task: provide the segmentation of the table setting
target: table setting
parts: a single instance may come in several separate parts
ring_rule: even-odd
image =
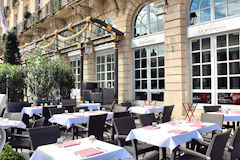
[[[240,122],[240,111],[233,111],[229,108],[226,110],[224,110],[220,109],[219,111],[215,112],[207,112],[207,114],[219,114],[224,115],[224,120],[222,121],[227,122]]]
[[[21,121],[9,120],[8,118],[4,118],[0,117],[0,126],[1,126],[5,129],[12,128],[10,127],[21,128],[26,128],[26,125]]]
[[[163,108],[158,106],[146,105],[137,105],[139,106],[134,106],[129,108],[128,111],[131,113],[140,114],[144,114],[157,113],[161,113],[163,110]]]
[[[107,116],[106,120],[112,119],[113,115],[113,113],[112,112],[102,111],[101,110],[97,111],[88,111],[80,110],[80,112],[70,113],[55,114],[48,120],[50,121],[48,122],[55,123],[66,126],[68,130],[70,128],[72,124],[78,124],[87,123],[89,118],[89,116],[91,116],[103,114],[107,114]]]
[[[131,155],[124,148],[111,144],[102,141],[96,140],[94,136],[88,136],[90,137],[74,140],[70,140],[64,141],[63,142],[61,138],[59,138],[56,144],[43,145],[43,146],[38,147],[34,153],[31,157],[30,160],[40,160],[44,159],[51,160],[69,159],[74,160],[104,160],[102,159],[110,160],[129,159],[133,159]]]

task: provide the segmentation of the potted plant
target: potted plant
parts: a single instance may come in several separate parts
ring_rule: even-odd
[[[11,146],[9,144],[5,143],[4,147],[0,155],[0,159],[3,160],[25,160],[25,158],[19,153],[13,150]]]

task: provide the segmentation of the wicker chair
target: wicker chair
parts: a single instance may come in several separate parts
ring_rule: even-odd
[[[231,129],[228,129],[227,131],[223,133],[215,134],[211,142],[209,143],[204,142],[206,141],[198,141],[200,145],[207,146],[207,149],[206,154],[203,154],[193,150],[181,147],[179,147],[175,148],[171,155],[170,160],[177,160],[175,159],[184,160],[188,160],[192,159],[197,160],[221,160],[223,157],[224,150],[228,139],[231,131]],[[176,151],[183,152],[184,154],[183,156],[177,157],[175,155]]]
[[[155,115],[154,113],[149,113],[151,114],[142,114],[138,115],[138,117],[140,121],[140,123],[142,127],[145,126],[152,125],[152,122],[157,122],[157,118],[156,120]]]
[[[74,124],[72,128],[73,140],[75,136],[78,138],[78,136],[84,137],[88,136],[93,135],[99,140],[103,140],[103,134],[105,126],[104,125],[106,120],[107,114],[101,114],[103,115],[99,115],[89,116],[89,121],[88,119],[87,127],[84,126],[80,124]],[[82,131],[78,131],[78,129],[82,129]]]
[[[172,112],[174,108],[174,105],[170,105],[172,106],[164,106],[163,111],[161,114],[160,118],[160,122],[162,123],[169,122],[171,119]]]
[[[65,112],[65,108],[49,108],[50,115],[51,117],[55,114],[61,114]]]
[[[138,143],[138,141],[137,140],[127,141],[126,143],[125,138],[126,140],[127,136],[131,130],[136,128],[135,124],[134,119],[133,117],[125,117],[121,118],[115,118],[114,121],[114,126],[117,134],[118,144],[118,145],[123,147],[127,149],[133,156],[135,160],[138,160],[138,155],[148,153],[146,152],[154,151],[154,157],[157,158],[158,158],[159,148],[160,147],[158,147],[143,143]],[[148,159],[148,157],[144,157],[144,159]]]

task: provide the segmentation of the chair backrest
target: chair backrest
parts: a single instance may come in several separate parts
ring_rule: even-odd
[[[115,118],[128,117],[132,115],[127,111],[123,112],[114,112],[113,115],[113,119]]]
[[[222,107],[220,106],[203,106],[204,112],[205,113],[209,112],[213,112],[220,111],[218,110]]]
[[[174,105],[170,105],[172,106],[164,106],[162,114],[162,123],[169,122],[171,119],[172,112],[174,107]]]
[[[152,124],[152,122],[156,122],[156,119],[154,113],[149,113],[151,114],[140,114],[138,117],[140,121],[141,126],[144,127],[142,126],[147,126]]]
[[[32,128],[43,127],[44,122],[45,118],[46,117],[41,117],[40,119],[34,120]]]
[[[114,118],[114,125],[117,135],[128,135],[131,130],[131,129],[135,129],[136,127],[134,120],[134,118],[132,117],[124,117],[120,118]]]
[[[212,160],[220,160],[222,159],[224,150],[228,139],[231,131],[231,129],[228,129],[227,131],[223,133],[215,134],[207,150],[206,155],[212,158],[210,159]]]
[[[75,107],[73,108],[74,112],[78,112],[82,109],[86,111],[89,111],[88,107]]]
[[[62,108],[49,108],[50,115],[51,117],[55,114],[61,114],[65,112],[65,108],[64,107]]]
[[[42,110],[42,116],[46,117],[45,118],[44,125],[46,125],[50,124],[48,121],[49,118],[51,118],[50,111],[49,113],[49,108],[56,108],[56,106],[54,107],[43,107]]]
[[[128,110],[129,109],[125,106],[117,106],[115,105],[113,109],[113,112],[124,112]]]
[[[76,107],[77,101],[76,103],[76,99],[63,99],[61,100],[63,108],[65,106],[72,106]]]
[[[233,135],[229,144],[229,146],[232,146],[233,148],[233,150],[231,152],[231,160],[233,160],[240,159],[240,127],[237,127]]]
[[[6,118],[8,118],[10,120],[21,121],[28,126],[29,124],[29,115],[28,115],[24,113],[12,113],[6,112],[8,113],[4,113],[3,117]]]
[[[95,139],[102,140],[103,140],[103,134],[105,127],[104,127],[107,115],[108,114],[104,114],[100,115],[96,115],[92,116],[89,117],[88,126],[88,136],[93,135],[97,138]]]
[[[130,107],[132,107],[132,103],[130,102],[125,102],[120,104],[122,105],[120,106],[125,106],[129,108]]]
[[[39,146],[48,144],[52,144],[57,142],[57,138],[61,137],[60,136],[60,130],[59,126],[47,126],[49,127],[34,128],[28,129],[29,139],[30,137],[30,145],[32,150],[34,150]]]
[[[214,123],[215,123],[222,128],[223,124],[224,115],[215,114],[211,114],[203,113],[201,115],[201,121],[205,122]]]

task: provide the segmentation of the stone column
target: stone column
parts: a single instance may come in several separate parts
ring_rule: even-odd
[[[188,21],[187,19],[188,15],[188,5],[187,0],[168,0],[168,4],[164,20],[165,22],[165,88],[164,101],[165,105],[176,105],[173,112],[174,116],[179,118],[185,114],[183,107],[183,103],[189,102],[190,93],[189,88],[190,90],[189,79],[189,59],[187,37],[186,33]]]

